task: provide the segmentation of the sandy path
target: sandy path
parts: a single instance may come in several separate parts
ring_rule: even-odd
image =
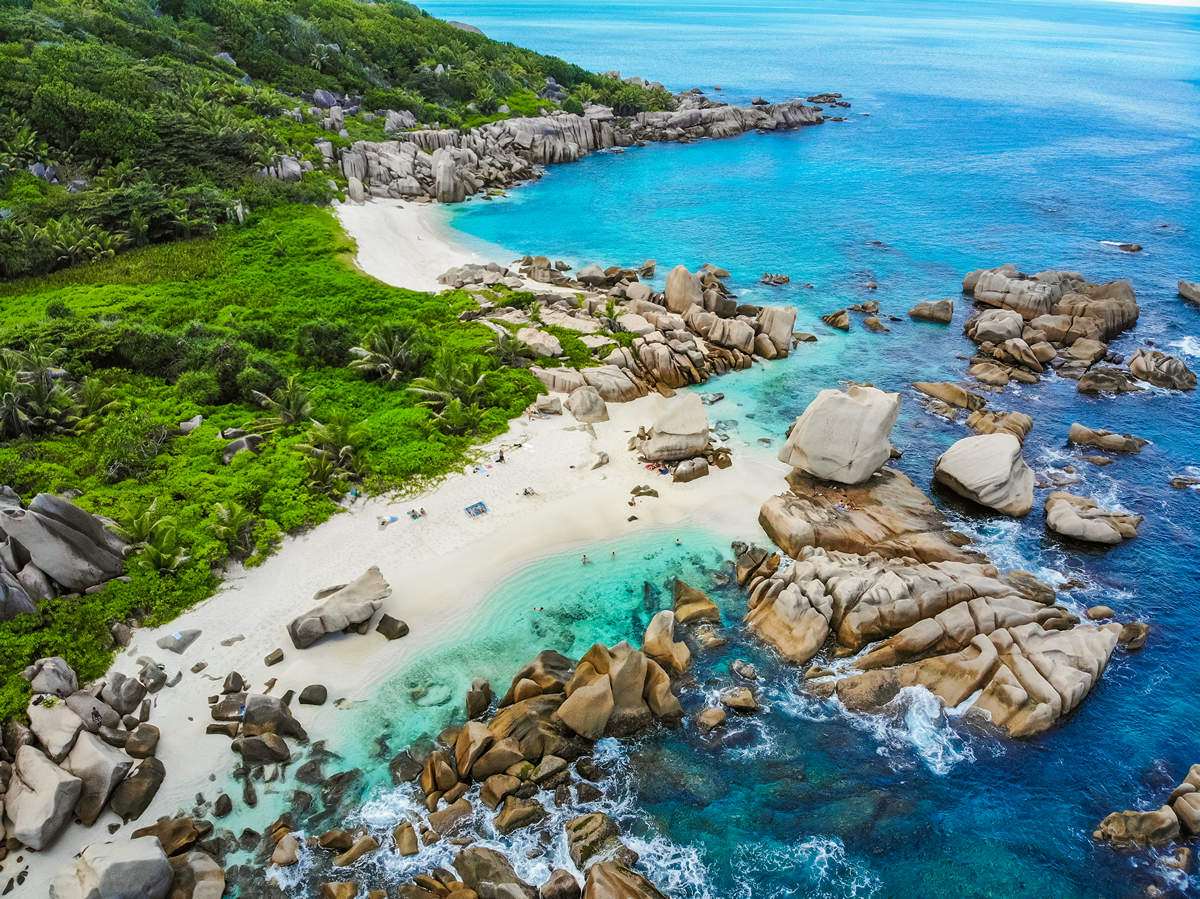
[[[754,448],[734,446],[734,466],[688,484],[677,484],[640,466],[626,445],[640,425],[649,425],[673,400],[652,396],[609,408],[611,420],[591,426],[595,436],[568,415],[515,420],[509,431],[484,448],[490,461],[503,446],[507,461],[470,466],[417,496],[363,500],[310,532],[285,540],[277,553],[256,569],[234,569],[218,594],[161,628],[136,631],[130,649],[116,660],[113,668],[134,675],[143,655],[165,665],[169,676],[182,671],[181,682],[158,693],[150,720],[163,731],[157,754],[168,770],[166,780],[144,816],[117,831],[117,836],[191,806],[197,793],[213,794],[211,773],[227,771],[235,760],[227,738],[203,734],[209,720],[207,700],[229,671],[238,670],[256,690],[275,677],[274,695],[315,683],[326,684],[331,697],[365,698],[377,682],[407,662],[425,644],[469,616],[499,582],[523,564],[581,542],[601,540],[678,523],[694,524],[739,538],[758,538],[757,511],[763,499],[782,488],[786,467]],[[412,275],[414,286],[433,287],[419,279],[476,258],[431,223],[430,211],[417,205],[370,204],[338,210],[349,233],[360,243],[359,266],[387,281]],[[382,610],[409,623],[410,635],[390,643],[377,634],[332,637],[304,651],[293,649],[285,625],[323,588],[354,578],[375,564],[394,590]],[[90,830],[71,824],[49,851],[23,854],[31,866],[24,894],[47,895],[49,880],[87,844],[108,839],[106,827],[119,821],[107,811]],[[337,723],[332,703],[322,708],[295,705],[294,712],[315,740]],[[158,637],[194,627],[203,633],[181,657],[157,648]],[[649,483],[661,497],[638,499],[636,510],[627,506],[632,486]],[[472,520],[463,509],[478,500],[488,504],[490,514]],[[284,662],[267,669],[263,658],[277,646],[285,650]],[[612,460],[594,471],[591,466],[601,450]],[[414,522],[406,511],[423,506],[428,515]],[[208,664],[200,674],[189,670],[199,660]],[[380,517],[398,519],[381,529]],[[395,247],[388,244],[388,234],[399,234]],[[243,637],[227,647],[221,641]]]

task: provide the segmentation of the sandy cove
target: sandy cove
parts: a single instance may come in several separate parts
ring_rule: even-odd
[[[128,837],[134,829],[193,806],[197,792],[214,799],[213,773],[220,778],[239,762],[227,737],[203,733],[210,720],[208,701],[228,672],[238,670],[254,691],[275,678],[274,696],[318,682],[329,687],[330,702],[321,708],[294,704],[293,712],[315,741],[337,730],[335,700],[368,698],[374,687],[472,615],[492,590],[511,573],[540,558],[637,532],[687,524],[744,540],[763,537],[756,518],[763,499],[779,490],[788,468],[759,447],[732,445],[734,466],[683,485],[647,469],[628,448],[629,438],[680,399],[651,395],[625,404],[608,404],[610,421],[581,426],[568,414],[515,420],[507,432],[480,449],[479,461],[422,492],[402,497],[361,499],[327,523],[284,541],[277,553],[256,569],[232,569],[219,593],[161,628],[136,630],[130,648],[115,661],[113,670],[136,676],[142,656],[163,664],[169,678],[182,671],[181,682],[154,695],[150,721],[162,731],[157,753],[168,773],[146,813],[109,836],[107,826],[120,820],[107,809],[92,829],[70,824],[48,851],[22,853],[29,864],[27,895],[47,895],[50,879],[89,843]],[[338,209],[348,233],[359,242],[357,264],[366,272],[398,286],[408,278],[432,278],[413,285],[432,290],[438,272],[479,258],[454,242],[428,206],[382,202]],[[389,642],[376,633],[332,636],[306,650],[294,650],[286,631],[287,622],[312,604],[316,591],[352,580],[376,564],[393,590],[381,610],[409,624],[409,636]],[[203,633],[180,657],[157,647],[159,637],[195,627]],[[628,505],[632,487],[649,484],[661,495]],[[463,510],[478,500],[488,504],[489,514],[472,520]],[[269,669],[263,660],[276,647],[285,650],[285,660]],[[609,464],[591,469],[600,451],[609,455]],[[422,507],[428,515],[413,521],[407,512]],[[198,674],[189,669],[202,660],[208,666]],[[264,805],[262,825],[275,815]],[[506,462],[492,461],[503,447]],[[381,529],[379,520],[397,518]],[[222,641],[244,637],[226,647]]]

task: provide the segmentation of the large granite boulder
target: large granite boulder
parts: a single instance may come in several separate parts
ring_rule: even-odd
[[[124,779],[133,764],[132,759],[118,749],[107,744],[96,734],[85,732],[80,734],[73,748],[62,765],[63,769],[80,779],[82,783],[82,792],[75,808],[75,814],[84,826],[90,826],[96,821],[113,791]]]
[[[528,347],[539,357],[555,357],[561,355],[563,351],[561,343],[557,337],[549,333],[533,327],[526,327],[518,330],[516,338]]]
[[[646,878],[619,862],[605,861],[594,864],[589,868],[582,899],[667,899],[666,895],[660,891]]]
[[[670,672],[681,673],[691,665],[691,654],[685,642],[674,640],[674,631],[676,619],[675,612],[671,610],[662,610],[652,618],[645,632],[643,643],[643,651]]]
[[[569,412],[581,423],[594,423],[607,421],[609,417],[607,407],[598,389],[591,385],[583,385],[572,391],[568,397],[565,405]]]
[[[964,548],[969,541],[966,536],[951,529],[924,493],[899,471],[886,467],[862,486],[842,488],[795,471],[788,477],[790,491],[768,499],[760,509],[759,522],[773,542],[794,559],[807,547],[818,547],[863,555],[876,554],[884,558],[909,557],[928,562],[950,560],[968,561],[977,555]]]
[[[1180,280],[1177,285],[1178,294],[1182,298],[1194,303],[1200,304],[1200,282],[1191,282]]]
[[[50,888],[50,899],[164,899],[171,888],[174,873],[160,842],[152,836],[116,843],[102,843],[89,845],[74,863],[55,877]],[[193,899],[199,899],[199,894],[191,893]]]
[[[978,343],[990,342],[999,345],[1010,339],[1019,338],[1023,332],[1024,321],[1019,313],[1005,309],[989,309],[970,319],[964,326],[965,333],[972,340]]]
[[[288,631],[296,648],[301,649],[311,646],[328,634],[335,633],[370,620],[391,592],[391,588],[383,578],[377,566],[372,566],[365,574],[330,594],[323,592],[315,598],[326,596],[325,600],[311,610],[296,617],[288,626]]]
[[[944,324],[950,323],[953,317],[954,303],[952,297],[939,300],[918,302],[909,312],[910,317],[916,320]]]
[[[678,265],[668,273],[665,284],[664,293],[666,304],[669,311],[681,314],[686,312],[689,308],[703,303],[703,292],[699,278],[682,265]]]
[[[35,614],[37,610],[35,599],[29,595],[28,591],[20,579],[0,564],[0,622],[9,620],[21,615]]]
[[[12,824],[11,835],[30,849],[40,850],[47,847],[69,821],[83,790],[83,781],[60,768],[31,744],[18,748],[13,766],[12,775],[5,798],[6,813]]]
[[[1021,441],[1011,433],[1000,432],[961,438],[937,459],[934,472],[936,480],[964,498],[1012,516],[1024,516],[1032,509],[1034,474],[1021,455]]]
[[[888,438],[900,408],[900,394],[883,392],[875,388],[852,385],[846,392],[828,389],[821,391],[796,421],[779,456],[779,460],[816,477],[851,485],[865,483],[890,457],[892,448]]]
[[[31,701],[27,711],[30,721],[30,727],[50,759],[55,762],[61,762],[71,750],[83,726],[83,721],[79,716],[68,704],[61,700],[51,699],[43,700],[40,696]]]
[[[190,851],[175,856],[169,859],[173,871],[172,894],[171,899],[220,899],[224,895],[226,878],[224,869],[207,853],[200,851]]]
[[[22,672],[22,677],[30,683],[31,691],[35,694],[50,694],[64,698],[78,691],[78,680],[74,671],[63,658],[55,656],[37,660]]]
[[[1115,545],[1136,536],[1143,517],[1101,508],[1093,499],[1055,490],[1045,500],[1045,515],[1046,527],[1059,535],[1082,541],[1110,545]]]
[[[0,508],[0,532],[20,545],[34,565],[57,583],[71,591],[83,591],[120,575],[124,569],[125,544],[105,526],[102,520],[63,498],[50,494],[38,494],[25,509],[8,505]]]
[[[658,416],[647,432],[646,438],[640,443],[641,456],[650,461],[679,461],[703,454],[709,443],[709,428],[706,412],[701,397],[695,393],[686,393],[670,402]]]
[[[1181,359],[1169,355],[1157,350],[1138,348],[1128,362],[1129,372],[1137,379],[1165,389],[1184,390],[1194,389],[1197,381],[1196,376]]]
[[[463,850],[454,858],[453,865],[464,886],[482,896],[487,895],[503,896],[507,899],[538,899],[538,889],[518,877],[510,862],[502,853],[494,849],[480,846],[474,846]]]
[[[792,306],[763,306],[757,317],[761,327],[761,335],[769,339],[775,350],[775,357],[786,356],[790,350],[797,312],[796,308]]]
[[[1104,819],[1093,834],[1094,839],[1112,844],[1114,848],[1128,850],[1167,845],[1180,837],[1179,819],[1169,805],[1163,805],[1160,809],[1149,811],[1131,811],[1113,812]]]
[[[121,782],[112,793],[109,806],[112,811],[127,822],[140,817],[153,799],[165,778],[166,770],[164,765],[158,758],[150,757],[141,761],[131,775]]]

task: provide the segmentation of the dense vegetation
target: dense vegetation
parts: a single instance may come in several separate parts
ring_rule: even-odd
[[[524,370],[529,354],[481,325],[459,322],[458,313],[473,303],[462,294],[431,295],[392,288],[355,272],[343,258],[352,247],[328,211],[293,205],[273,210],[245,227],[226,226],[216,236],[133,251],[106,262],[0,287],[0,429],[0,481],[22,493],[80,491],[79,504],[116,520],[141,551],[130,560],[129,583],[113,582],[99,595],[42,602],[41,613],[0,624],[0,718],[23,708],[24,683],[15,674],[34,657],[63,654],[85,677],[101,674],[110,659],[109,625],[133,613],[160,622],[209,594],[217,583],[213,568],[230,556],[257,561],[285,533],[325,520],[348,489],[391,489],[454,469],[473,441],[501,431],[537,394],[537,381]],[[222,429],[245,428],[266,435],[258,453],[243,452],[224,465]],[[182,435],[179,425],[199,413],[205,418],[198,430]]]
[[[527,368],[533,354],[512,336],[458,320],[471,301],[459,292],[437,296],[390,288],[357,273],[347,262],[352,247],[324,206],[346,183],[314,145],[384,138],[384,111],[409,111],[419,124],[466,128],[496,118],[602,100],[624,115],[673,103],[666,91],[631,84],[450,26],[396,0],[0,0],[0,280],[0,414],[0,482],[24,495],[56,491],[111,519],[134,548],[125,577],[93,595],[39,602],[39,613],[0,623],[0,720],[24,711],[28,687],[18,672],[38,656],[63,655],[85,680],[102,674],[111,659],[113,621],[162,622],[214,591],[226,560],[260,561],[286,534],[325,520],[349,491],[396,489],[454,469],[476,441],[502,431],[539,390]],[[359,109],[338,132],[309,110],[316,90],[331,91]],[[262,173],[284,155],[308,164],[301,179],[285,182]],[[562,340],[569,365],[592,364],[592,355],[574,333],[552,328]],[[224,461],[231,428],[261,434],[262,444]],[[532,295],[511,294],[504,301],[538,311]],[[192,431],[180,425],[199,414],[204,422]]]
[[[669,94],[586,72],[563,61],[458,29],[398,1],[371,3],[350,0],[16,0],[0,8],[0,277],[42,273],[80,262],[109,258],[124,248],[212,232],[220,223],[243,219],[248,209],[284,202],[323,202],[337,189],[337,172],[323,173],[314,140],[383,139],[383,118],[347,117],[345,137],[323,129],[304,98],[319,89],[356,98],[363,110],[409,110],[419,121],[448,127],[470,125],[495,117],[505,103],[513,115],[561,105],[545,96],[548,77],[571,92],[561,104],[571,109],[590,99],[602,99],[626,113],[671,103]],[[298,184],[254,177],[255,173],[285,153],[316,164]]]

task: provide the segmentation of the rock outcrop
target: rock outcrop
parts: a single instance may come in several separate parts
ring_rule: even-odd
[[[1085,542],[1114,545],[1137,536],[1139,526],[1143,520],[1143,516],[1131,515],[1102,508],[1093,499],[1055,490],[1045,500],[1045,512],[1046,528],[1060,535]]]
[[[845,392],[832,389],[822,390],[796,420],[779,455],[779,460],[818,478],[852,485],[861,484],[871,477],[890,457],[892,448],[888,438],[899,412],[900,394],[882,392],[876,388],[853,385]]]
[[[936,480],[964,498],[1012,516],[1024,516],[1032,509],[1034,474],[1021,455],[1021,442],[1013,433],[998,433],[966,437],[958,441],[939,457],[935,465],[934,475]]]
[[[12,823],[11,835],[27,847],[37,850],[47,848],[69,821],[83,790],[83,781],[56,765],[33,745],[24,745],[17,750],[5,799],[6,816]]]
[[[1160,351],[1138,348],[1128,362],[1129,373],[1135,378],[1161,388],[1179,390],[1193,390],[1196,385],[1196,376],[1180,358],[1171,356]]]
[[[1160,846],[1200,836],[1200,765],[1192,765],[1186,777],[1170,794],[1161,808],[1145,811],[1130,810],[1112,813],[1105,817],[1093,833],[1094,840],[1110,843],[1117,850],[1131,851]]]
[[[832,644],[834,657],[858,654],[850,669],[821,673],[806,681],[806,689],[822,696],[836,696],[847,708],[870,711],[882,709],[906,687],[924,687],[948,706],[957,706],[974,696],[968,713],[1017,738],[1039,734],[1081,702],[1105,668],[1122,632],[1120,624],[1080,625],[1067,609],[1055,604],[1054,590],[1023,571],[1002,574],[952,530],[926,497],[899,473],[885,469],[860,488],[843,490],[793,472],[790,493],[766,501],[759,521],[793,563],[775,568],[763,564],[763,551],[747,550],[738,561],[739,582],[749,591],[746,626],[795,664],[805,664]]]
[[[670,403],[637,441],[637,449],[642,457],[653,462],[674,462],[692,458],[703,454],[708,447],[710,438],[707,416],[701,397],[695,393],[688,393]]]
[[[154,837],[143,837],[122,842],[93,844],[84,849],[77,861],[54,878],[50,890],[51,899],[163,899],[172,888],[174,872],[159,840]]]
[[[1119,434],[1101,429],[1091,429],[1077,422],[1071,424],[1068,435],[1068,441],[1074,444],[1099,448],[1110,452],[1125,453],[1140,453],[1142,448],[1147,444],[1147,440],[1127,434]]]
[[[362,576],[348,584],[319,593],[314,599],[324,600],[311,610],[296,617],[287,627],[295,648],[301,649],[309,647],[327,635],[366,624],[382,606],[383,601],[391,592],[391,588],[383,578],[378,568],[373,566]]]
[[[52,582],[64,592],[82,592],[115,578],[123,572],[126,545],[106,527],[104,521],[63,498],[50,494],[37,494],[25,509],[17,502],[0,505],[0,538],[3,542],[3,550],[0,554],[0,621],[5,616],[4,607],[13,607],[20,611],[33,611],[19,606],[29,605],[31,586],[37,599]]]
[[[629,119],[617,117],[611,108],[588,103],[582,115],[563,112],[548,116],[503,119],[464,132],[454,128],[398,131],[405,123],[388,116],[388,126],[395,139],[382,142],[357,142],[342,150],[329,149],[346,178],[357,178],[367,196],[411,199],[422,196],[442,202],[457,202],[475,194],[537,178],[542,174],[541,166],[575,161],[592,152],[613,147],[627,147],[641,141],[675,141],[726,137],[754,130],[784,130],[823,122],[820,110],[799,100],[764,106],[735,107],[717,103],[695,93],[679,94],[676,110],[642,112]],[[267,171],[277,177],[299,178],[303,169],[295,164],[295,171]]]

